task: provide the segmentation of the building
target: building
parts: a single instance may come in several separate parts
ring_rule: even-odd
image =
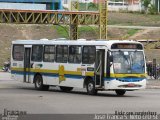
[[[95,1],[93,0],[79,0],[79,2],[84,3],[89,3]]]
[[[62,4],[64,8],[64,9],[69,10],[71,10],[71,1],[78,1],[80,3],[91,3],[92,1],[92,4],[94,0],[62,0]]]
[[[131,11],[141,11],[142,9],[142,5],[141,0],[127,0],[128,6],[128,10]]]
[[[141,0],[109,0],[107,1],[108,3],[108,10],[111,11],[118,11],[122,10],[131,11],[141,11]],[[93,2],[97,4],[101,1],[104,1],[102,0],[93,0]]]
[[[26,10],[59,10],[63,9],[62,4],[62,0],[0,0],[0,9],[18,9],[23,10],[21,9]]]

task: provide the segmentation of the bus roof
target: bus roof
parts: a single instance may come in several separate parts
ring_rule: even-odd
[[[107,46],[109,49],[111,45],[115,43],[135,43],[143,45],[141,43],[136,41],[130,40],[107,40],[109,41],[105,40],[83,40],[85,39],[77,40],[63,40],[65,39],[60,40],[56,39],[52,40],[43,39],[39,40],[20,40],[12,41],[12,44],[16,44],[31,45],[39,44],[46,45],[92,45]]]

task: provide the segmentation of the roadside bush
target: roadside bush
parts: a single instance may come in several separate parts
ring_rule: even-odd
[[[152,4],[150,4],[148,8],[148,13],[154,15],[154,14],[158,14],[156,7]]]

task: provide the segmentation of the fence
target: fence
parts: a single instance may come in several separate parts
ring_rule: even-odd
[[[158,63],[157,65],[156,59],[153,59],[153,61],[148,61],[147,64],[147,72],[149,77],[150,75],[150,78],[155,79],[160,79],[160,66]]]

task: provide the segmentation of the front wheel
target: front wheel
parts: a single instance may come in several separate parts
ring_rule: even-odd
[[[49,85],[43,85],[43,80],[41,75],[36,75],[35,80],[35,88],[38,90],[48,90],[49,89]]]
[[[90,95],[96,95],[97,94],[97,90],[95,88],[95,84],[93,80],[88,80],[87,85],[86,89],[87,87],[87,93]]]
[[[123,96],[124,95],[126,91],[124,90],[115,90],[116,94],[119,96]]]

